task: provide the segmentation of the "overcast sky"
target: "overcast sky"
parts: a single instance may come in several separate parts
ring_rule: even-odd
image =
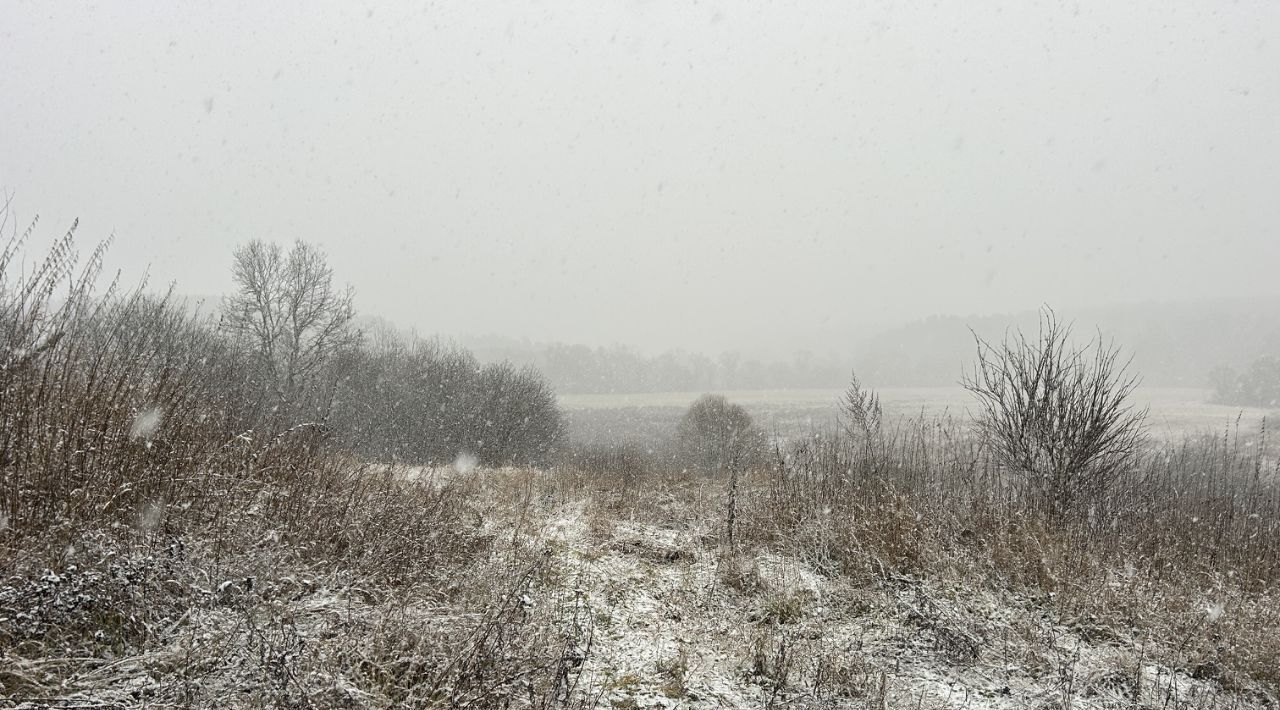
[[[109,265],[194,294],[228,290],[231,248],[250,239],[317,241],[329,252],[338,277],[357,288],[359,308],[425,331],[708,350],[943,313],[989,313],[1037,307],[1280,295],[1280,2],[1080,2],[803,3],[557,2],[311,3],[296,12],[289,3],[5,3],[0,29],[0,189],[11,191],[21,221],[38,213],[47,238],[79,216],[85,245],[115,233]]]

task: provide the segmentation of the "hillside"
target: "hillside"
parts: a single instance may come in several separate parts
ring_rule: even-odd
[[[1063,319],[1075,322],[1077,336],[1084,339],[1096,336],[1095,328],[1133,357],[1132,368],[1150,386],[1183,387],[1207,387],[1209,372],[1220,365],[1243,365],[1261,355],[1280,352],[1280,301],[1221,300],[1179,304],[1144,304],[1058,311]],[[1028,311],[1001,316],[937,316],[880,332],[859,347],[853,361],[863,379],[879,386],[942,386],[957,383],[963,369],[974,360],[974,334],[997,342],[1008,328],[1035,333],[1039,313]]]

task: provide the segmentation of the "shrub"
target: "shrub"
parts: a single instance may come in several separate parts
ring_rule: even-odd
[[[703,395],[688,408],[679,425],[676,437],[676,447],[680,460],[689,468],[700,472],[741,471],[759,460],[763,451],[763,437],[744,407],[729,402],[721,395]]]
[[[883,418],[883,413],[879,395],[874,391],[864,388],[856,373],[852,373],[848,387],[838,403],[838,411],[842,427],[847,435],[852,439],[869,445],[880,436]]]
[[[132,519],[142,508],[179,497],[202,497],[202,487],[191,474],[213,458],[223,456],[226,443],[245,426],[240,364],[211,329],[165,296],[157,297],[138,291],[122,294],[113,286],[98,294],[94,289],[104,247],[97,248],[85,266],[78,267],[73,247],[74,225],[31,273],[15,276],[11,267],[24,246],[21,239],[11,241],[0,256],[0,416],[0,504],[6,525],[0,525],[0,536],[46,530],[50,541],[90,521]]]
[[[384,334],[377,343],[344,355],[338,366],[343,375],[332,420],[344,444],[362,457],[419,464],[449,463],[465,452],[485,465],[549,464],[565,438],[567,428],[554,395],[537,371],[530,368],[518,370],[506,362],[482,366],[470,352],[434,341]]]
[[[965,377],[961,384],[979,400],[977,426],[997,461],[1026,480],[1030,492],[1053,511],[1063,511],[1085,497],[1097,501],[1116,475],[1134,463],[1145,442],[1145,410],[1135,411],[1127,402],[1138,380],[1126,374],[1126,365],[1119,363],[1119,349],[1099,339],[1081,348],[1071,344],[1071,327],[1060,324],[1051,310],[1043,310],[1039,338],[1030,341],[1020,332],[996,347],[977,337],[978,362],[972,374]]]
[[[473,426],[473,453],[482,462],[489,465],[544,465],[550,462],[567,435],[567,428],[559,411],[555,395],[536,370],[528,367],[517,369],[508,362],[489,364],[480,371],[474,384],[472,416]]]

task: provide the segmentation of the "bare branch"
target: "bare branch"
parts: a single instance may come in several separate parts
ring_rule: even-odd
[[[1071,347],[1071,326],[1061,324],[1052,309],[1044,308],[1037,338],[1031,341],[1020,331],[995,346],[975,334],[978,360],[972,373],[964,377],[961,384],[979,400],[977,427],[1000,464],[1024,478],[1033,494],[1041,496],[1054,511],[1062,511],[1084,498],[1098,501],[1117,475],[1134,462],[1145,442],[1145,410],[1136,410],[1127,403],[1138,384],[1137,378],[1128,374],[1128,362],[1121,363],[1116,345],[1103,341],[1101,334],[1082,347]]]

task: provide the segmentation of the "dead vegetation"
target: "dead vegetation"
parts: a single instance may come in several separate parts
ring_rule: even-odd
[[[672,674],[641,665],[647,653],[660,663],[685,649],[684,706],[1114,708],[1272,707],[1280,690],[1273,670],[1280,666],[1275,570],[1278,548],[1274,459],[1260,440],[1211,438],[1157,449],[1117,482],[1146,496],[1111,513],[1068,519],[1019,496],[1020,477],[1003,473],[947,422],[907,422],[893,429],[883,446],[868,447],[836,438],[816,438],[790,448],[771,470],[754,472],[742,482],[738,544],[731,550],[724,534],[728,476],[646,486],[626,510],[613,505],[608,478],[584,480],[585,517],[632,515],[645,521],[615,533],[606,551],[583,555],[580,575],[597,580],[608,619],[591,669],[629,679],[604,696],[617,707],[659,706]],[[688,546],[674,563],[648,553],[674,544]],[[633,543],[638,529],[652,539],[646,546]],[[671,506],[672,490],[687,503]]]
[[[262,387],[228,339],[168,297],[96,287],[102,249],[80,267],[71,231],[55,242],[47,258],[33,266],[22,263],[28,232],[9,240],[0,254],[0,673],[0,703],[230,707],[393,707],[402,705],[571,707],[589,700],[577,681],[592,636],[591,615],[561,583],[561,561],[537,542],[494,526],[528,512],[511,504],[510,485],[493,490],[472,476],[422,477],[356,460],[336,446],[332,428],[324,419],[281,421],[279,410],[262,408]]]
[[[1107,472],[1107,504],[1077,507],[1070,516],[1037,498],[1025,479],[962,423],[941,419],[883,421],[873,396],[855,386],[846,402],[847,430],[774,446],[773,454],[723,472],[682,472],[649,453],[629,455],[620,471],[597,459],[553,468],[421,471],[364,463],[338,448],[322,421],[264,430],[254,420],[247,383],[198,323],[161,297],[89,292],[98,257],[76,270],[68,236],[42,268],[0,285],[0,416],[0,701],[16,706],[361,707],[1262,708],[1280,703],[1280,503],[1277,462],[1264,430],[1148,446]]]

